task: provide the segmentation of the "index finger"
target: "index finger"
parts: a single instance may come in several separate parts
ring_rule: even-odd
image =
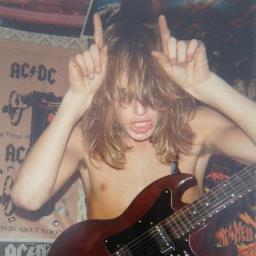
[[[161,41],[162,42],[162,46],[164,54],[168,55],[168,43],[170,36],[170,32],[167,25],[166,19],[164,15],[160,15],[159,18],[159,23],[158,21],[160,35]]]
[[[94,36],[95,44],[100,48],[104,47],[103,46],[103,31],[101,19],[99,15],[100,14],[95,13],[93,17],[94,32]]]

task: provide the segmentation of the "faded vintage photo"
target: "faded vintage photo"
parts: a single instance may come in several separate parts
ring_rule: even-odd
[[[256,92],[255,61],[256,3],[252,0],[69,0],[0,0],[0,121],[0,256],[80,256],[84,255],[99,256],[115,255],[144,256],[177,255],[188,256],[254,256],[256,252],[256,196],[256,165]]]

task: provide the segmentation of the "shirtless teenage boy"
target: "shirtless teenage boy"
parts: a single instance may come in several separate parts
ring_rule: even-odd
[[[87,50],[71,59],[69,65],[69,88],[54,119],[37,141],[31,150],[18,173],[11,193],[12,199],[18,206],[33,210],[40,208],[75,172],[79,164],[83,163],[86,168],[82,168],[80,172],[87,198],[89,219],[102,219],[113,218],[121,214],[141,190],[154,181],[170,173],[169,163],[177,160],[179,171],[194,174],[198,182],[198,186],[190,189],[183,196],[184,202],[191,202],[202,194],[202,182],[209,157],[215,153],[221,153],[246,164],[256,161],[256,104],[240,94],[209,69],[206,53],[203,43],[194,39],[190,41],[179,41],[171,36],[164,16],[159,17],[159,30],[160,40],[157,40],[158,33],[150,26],[135,22],[129,26],[124,20],[113,25],[103,32],[99,15],[94,15],[95,42]],[[196,107],[193,103],[193,97],[210,107]]]

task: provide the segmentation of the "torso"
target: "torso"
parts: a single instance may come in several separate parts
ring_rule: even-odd
[[[154,181],[164,176],[171,174],[170,166],[162,164],[158,159],[152,144],[148,142],[141,149],[128,152],[126,156],[127,160],[125,169],[119,170],[114,169],[104,163],[95,162],[98,168],[98,169],[89,161],[86,153],[84,157],[86,164],[86,170],[82,169],[81,174],[82,180],[84,184],[87,200],[88,216],[89,219],[105,219],[114,218],[120,215],[130,204],[135,197],[148,185]],[[180,171],[190,173],[196,176],[200,186],[202,185],[202,174],[203,174],[208,162],[209,156],[208,154],[202,154],[202,143],[203,137],[196,134],[194,141],[190,156],[180,155],[178,166]],[[190,193],[185,193],[182,201],[191,202],[199,196],[200,192],[200,188],[196,188],[190,189]]]

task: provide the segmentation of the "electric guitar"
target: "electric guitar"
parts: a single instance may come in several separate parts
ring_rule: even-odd
[[[160,256],[164,255],[173,256],[214,256],[218,255],[228,256],[232,256],[236,255],[235,245],[223,248],[212,247],[210,243],[206,241],[207,234],[206,230],[213,224],[214,219],[225,209],[233,204],[246,195],[255,191],[256,187],[256,163],[243,169],[233,176],[227,181],[216,186],[197,200],[191,204],[183,204],[180,199],[184,191],[197,183],[193,175],[183,174],[175,174],[163,177],[145,188],[133,201],[127,209],[118,218],[107,220],[90,220],[81,222],[74,225],[69,228],[60,235],[53,244],[49,252],[48,256]]]

